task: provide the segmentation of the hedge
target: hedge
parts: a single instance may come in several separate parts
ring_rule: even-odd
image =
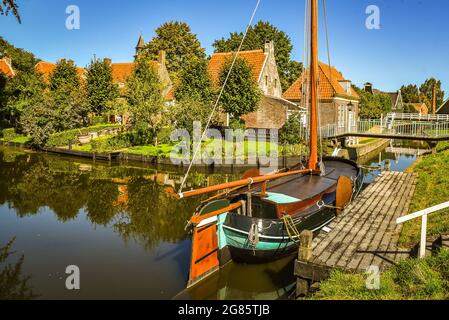
[[[14,128],[10,128],[2,130],[0,135],[3,139],[4,140],[9,142],[21,136],[22,135],[20,135],[16,133]]]
[[[46,147],[55,147],[66,146],[70,144],[77,143],[78,135],[91,133],[94,132],[98,132],[105,129],[109,129],[121,127],[120,125],[105,124],[103,125],[99,125],[83,128],[70,130],[56,133],[51,135],[47,143],[46,142]]]

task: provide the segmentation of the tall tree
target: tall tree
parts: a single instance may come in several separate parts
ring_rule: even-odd
[[[5,100],[4,107],[2,112],[13,126],[18,127],[18,122],[22,114],[26,111],[28,106],[33,104],[38,101],[40,101],[43,97],[45,86],[41,75],[35,72],[19,72],[16,76],[8,80],[5,86],[4,92]]]
[[[131,114],[135,127],[139,129],[149,129],[151,132],[155,142],[157,145],[157,134],[164,124],[164,119],[161,114],[164,108],[163,87],[157,72],[151,65],[147,57],[141,56],[137,58],[135,69],[133,73],[127,82],[127,99],[129,106],[129,110]]]
[[[247,50],[264,49],[265,43],[268,41],[274,41],[275,45],[275,55],[280,75],[280,78],[283,90],[285,90],[289,88],[293,82],[297,80],[301,73],[303,68],[302,63],[291,60],[291,55],[293,48],[291,40],[287,34],[268,22],[260,21],[249,29],[247,36],[243,44],[242,50]],[[244,34],[241,32],[232,32],[227,39],[223,38],[215,41],[213,45],[215,49],[215,52],[223,52],[236,51],[238,48]]]
[[[437,109],[443,104],[444,100],[444,96],[445,94],[441,87],[441,81],[434,78],[430,78],[425,81],[420,87],[421,96],[422,96],[421,102],[425,102],[429,109],[429,112],[432,112],[434,85],[436,84],[436,107]]]
[[[187,23],[178,21],[171,21],[163,24],[155,30],[156,35],[146,46],[146,50],[152,58],[156,58],[160,50],[165,50],[167,55],[167,67],[174,81],[176,82],[179,73],[183,68],[184,64],[195,58],[205,58],[205,49],[201,47],[199,40],[197,38],[196,34],[192,33],[190,26]]]
[[[94,57],[87,69],[86,80],[86,85],[87,97],[90,111],[100,115],[107,109],[109,102],[117,98],[119,94],[118,86],[113,83],[112,70],[111,64],[106,60],[100,60]]]
[[[16,0],[2,0],[0,4],[0,15],[8,15],[10,11],[15,16],[19,23],[21,23],[21,20],[18,9],[19,7]]]
[[[221,99],[221,105],[224,111],[230,114],[232,120],[238,120],[243,115],[257,110],[262,95],[257,82],[254,78],[251,66],[244,59],[238,58],[230,75]],[[220,73],[220,87],[222,87],[225,81],[227,75],[232,65],[232,62],[229,58],[225,63]]]
[[[420,94],[418,87],[418,86],[411,84],[404,86],[401,87],[401,92],[404,104],[405,103],[416,103],[420,102],[421,99]]]
[[[12,66],[16,71],[20,71],[29,72],[33,71],[35,66],[38,61],[33,54],[23,49],[17,48],[0,36],[0,58],[7,57],[11,58]]]
[[[49,78],[51,96],[55,104],[57,115],[57,122],[56,127],[58,131],[77,128],[87,124],[88,104],[85,89],[85,84],[81,82],[80,75],[78,70],[73,61],[63,59],[58,62],[54,71]]]
[[[212,81],[208,69],[207,60],[203,58],[199,58],[195,57],[186,63],[185,66],[181,71],[179,75],[179,81],[176,87],[175,93],[175,97],[177,100],[181,100],[185,98],[189,98],[200,101],[209,102],[212,97]]]

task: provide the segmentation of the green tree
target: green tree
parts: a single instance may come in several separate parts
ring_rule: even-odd
[[[205,126],[210,116],[212,109],[212,105],[202,100],[198,100],[187,96],[182,99],[183,100],[178,100],[175,105],[170,108],[171,121],[175,124],[176,128],[181,129],[186,129],[191,135],[193,131],[193,123],[197,121],[201,122],[202,126]],[[212,124],[218,124],[218,117],[216,114],[212,120]]]
[[[12,67],[17,71],[21,71],[28,72],[33,71],[35,66],[38,61],[33,54],[23,49],[17,48],[0,36],[0,58],[7,57],[11,58]]]
[[[413,84],[408,84],[410,85],[402,86],[401,88],[401,92],[404,104],[405,103],[416,103],[420,102],[420,95],[419,91],[418,86],[417,86]]]
[[[27,109],[31,105],[43,99],[45,85],[41,75],[36,72],[19,72],[16,76],[6,82],[6,85],[4,91],[5,99],[4,108],[2,112],[12,125],[18,128],[19,124],[18,122],[21,116]]]
[[[420,86],[421,100],[420,102],[425,102],[429,109],[429,112],[432,112],[433,100],[433,92],[434,86],[436,83],[436,107],[437,109],[443,104],[444,100],[444,96],[445,94],[441,87],[441,81],[434,78],[429,78],[431,79],[428,79]]]
[[[91,62],[87,69],[86,78],[86,85],[87,97],[90,111],[100,115],[107,109],[108,102],[112,101],[119,96],[118,86],[113,83],[112,71],[112,67],[107,61],[94,58]]]
[[[275,45],[275,55],[283,90],[288,89],[294,81],[296,81],[301,74],[303,67],[302,63],[291,60],[291,55],[293,48],[291,40],[287,34],[268,22],[260,21],[249,29],[247,36],[243,44],[242,50],[247,50],[264,49],[266,41],[273,41]],[[237,50],[245,33],[239,32],[232,32],[228,38],[223,38],[215,41],[213,45],[215,49],[215,52],[228,52]]]
[[[221,99],[221,105],[224,111],[230,114],[232,120],[239,120],[242,115],[256,111],[260,102],[262,94],[257,82],[254,78],[252,69],[244,59],[238,58],[230,75]],[[222,87],[232,64],[232,62],[229,58],[225,63],[220,73],[220,87]]]
[[[289,117],[285,125],[281,129],[279,133],[279,140],[282,144],[286,145],[291,144],[297,144],[301,142],[301,137],[304,130],[304,125],[301,119],[301,114],[298,112],[293,112]]]
[[[208,69],[207,59],[194,57],[186,63],[184,68],[180,71],[179,80],[175,92],[175,97],[177,100],[181,100],[185,98],[192,98],[201,101],[210,101],[213,95],[212,82]]]
[[[15,16],[19,23],[21,23],[21,20],[18,9],[19,7],[16,0],[2,0],[0,4],[0,15],[8,15],[10,11]]]
[[[135,68],[133,73],[127,82],[127,99],[133,123],[137,129],[149,129],[157,145],[157,134],[164,124],[164,118],[161,116],[164,108],[164,101],[162,93],[163,89],[163,85],[161,82],[156,70],[151,65],[149,61],[145,56],[142,56],[137,59]]]
[[[156,58],[160,50],[165,50],[167,57],[167,67],[171,75],[173,81],[176,83],[179,73],[183,68],[185,64],[194,58],[205,58],[205,51],[197,38],[196,34],[192,33],[190,26],[187,23],[178,21],[171,21],[163,24],[155,30],[156,35],[146,46],[146,50],[152,58]]]
[[[360,96],[359,111],[359,116],[363,119],[380,118],[382,114],[385,114],[392,111],[392,104],[391,99],[388,95],[382,94],[372,94],[360,89],[355,86],[353,87]]]
[[[54,133],[58,125],[58,119],[55,107],[54,102],[49,95],[45,95],[43,99],[35,101],[30,105],[27,108],[26,112],[20,117],[20,124],[24,133],[31,136],[31,144],[36,147],[44,147],[49,138],[50,134]]]
[[[54,71],[51,75],[49,80],[50,84],[50,93],[55,105],[57,120],[56,125],[56,130],[60,131],[77,128],[87,124],[88,107],[88,103],[84,85],[81,81],[78,72],[78,70],[73,61],[63,59],[58,62]]]

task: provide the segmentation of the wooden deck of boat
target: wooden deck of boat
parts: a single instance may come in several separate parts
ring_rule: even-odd
[[[398,261],[410,256],[410,251],[398,249],[398,243],[401,226],[396,224],[397,218],[408,213],[409,205],[416,187],[416,176],[412,174],[395,172],[385,172],[370,184],[348,208],[328,226],[329,232],[322,231],[311,243],[312,253],[306,260],[296,260],[295,273],[300,279],[304,279],[310,282],[320,281],[327,277],[333,268],[354,272],[366,272],[370,266],[375,266],[383,270]]]

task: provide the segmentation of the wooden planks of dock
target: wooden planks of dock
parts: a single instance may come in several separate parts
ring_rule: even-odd
[[[416,178],[414,174],[395,172],[384,172],[360,194],[358,198],[349,205],[342,214],[329,225],[327,232],[322,231],[311,243],[312,254],[307,261],[297,260],[295,266],[295,275],[299,278],[309,282],[321,281],[327,277],[333,268],[354,272],[365,272],[372,266],[378,267],[382,271],[396,262],[410,256],[410,250],[402,250],[397,246],[402,225],[396,225],[396,219],[408,213],[410,202],[416,187]]]

